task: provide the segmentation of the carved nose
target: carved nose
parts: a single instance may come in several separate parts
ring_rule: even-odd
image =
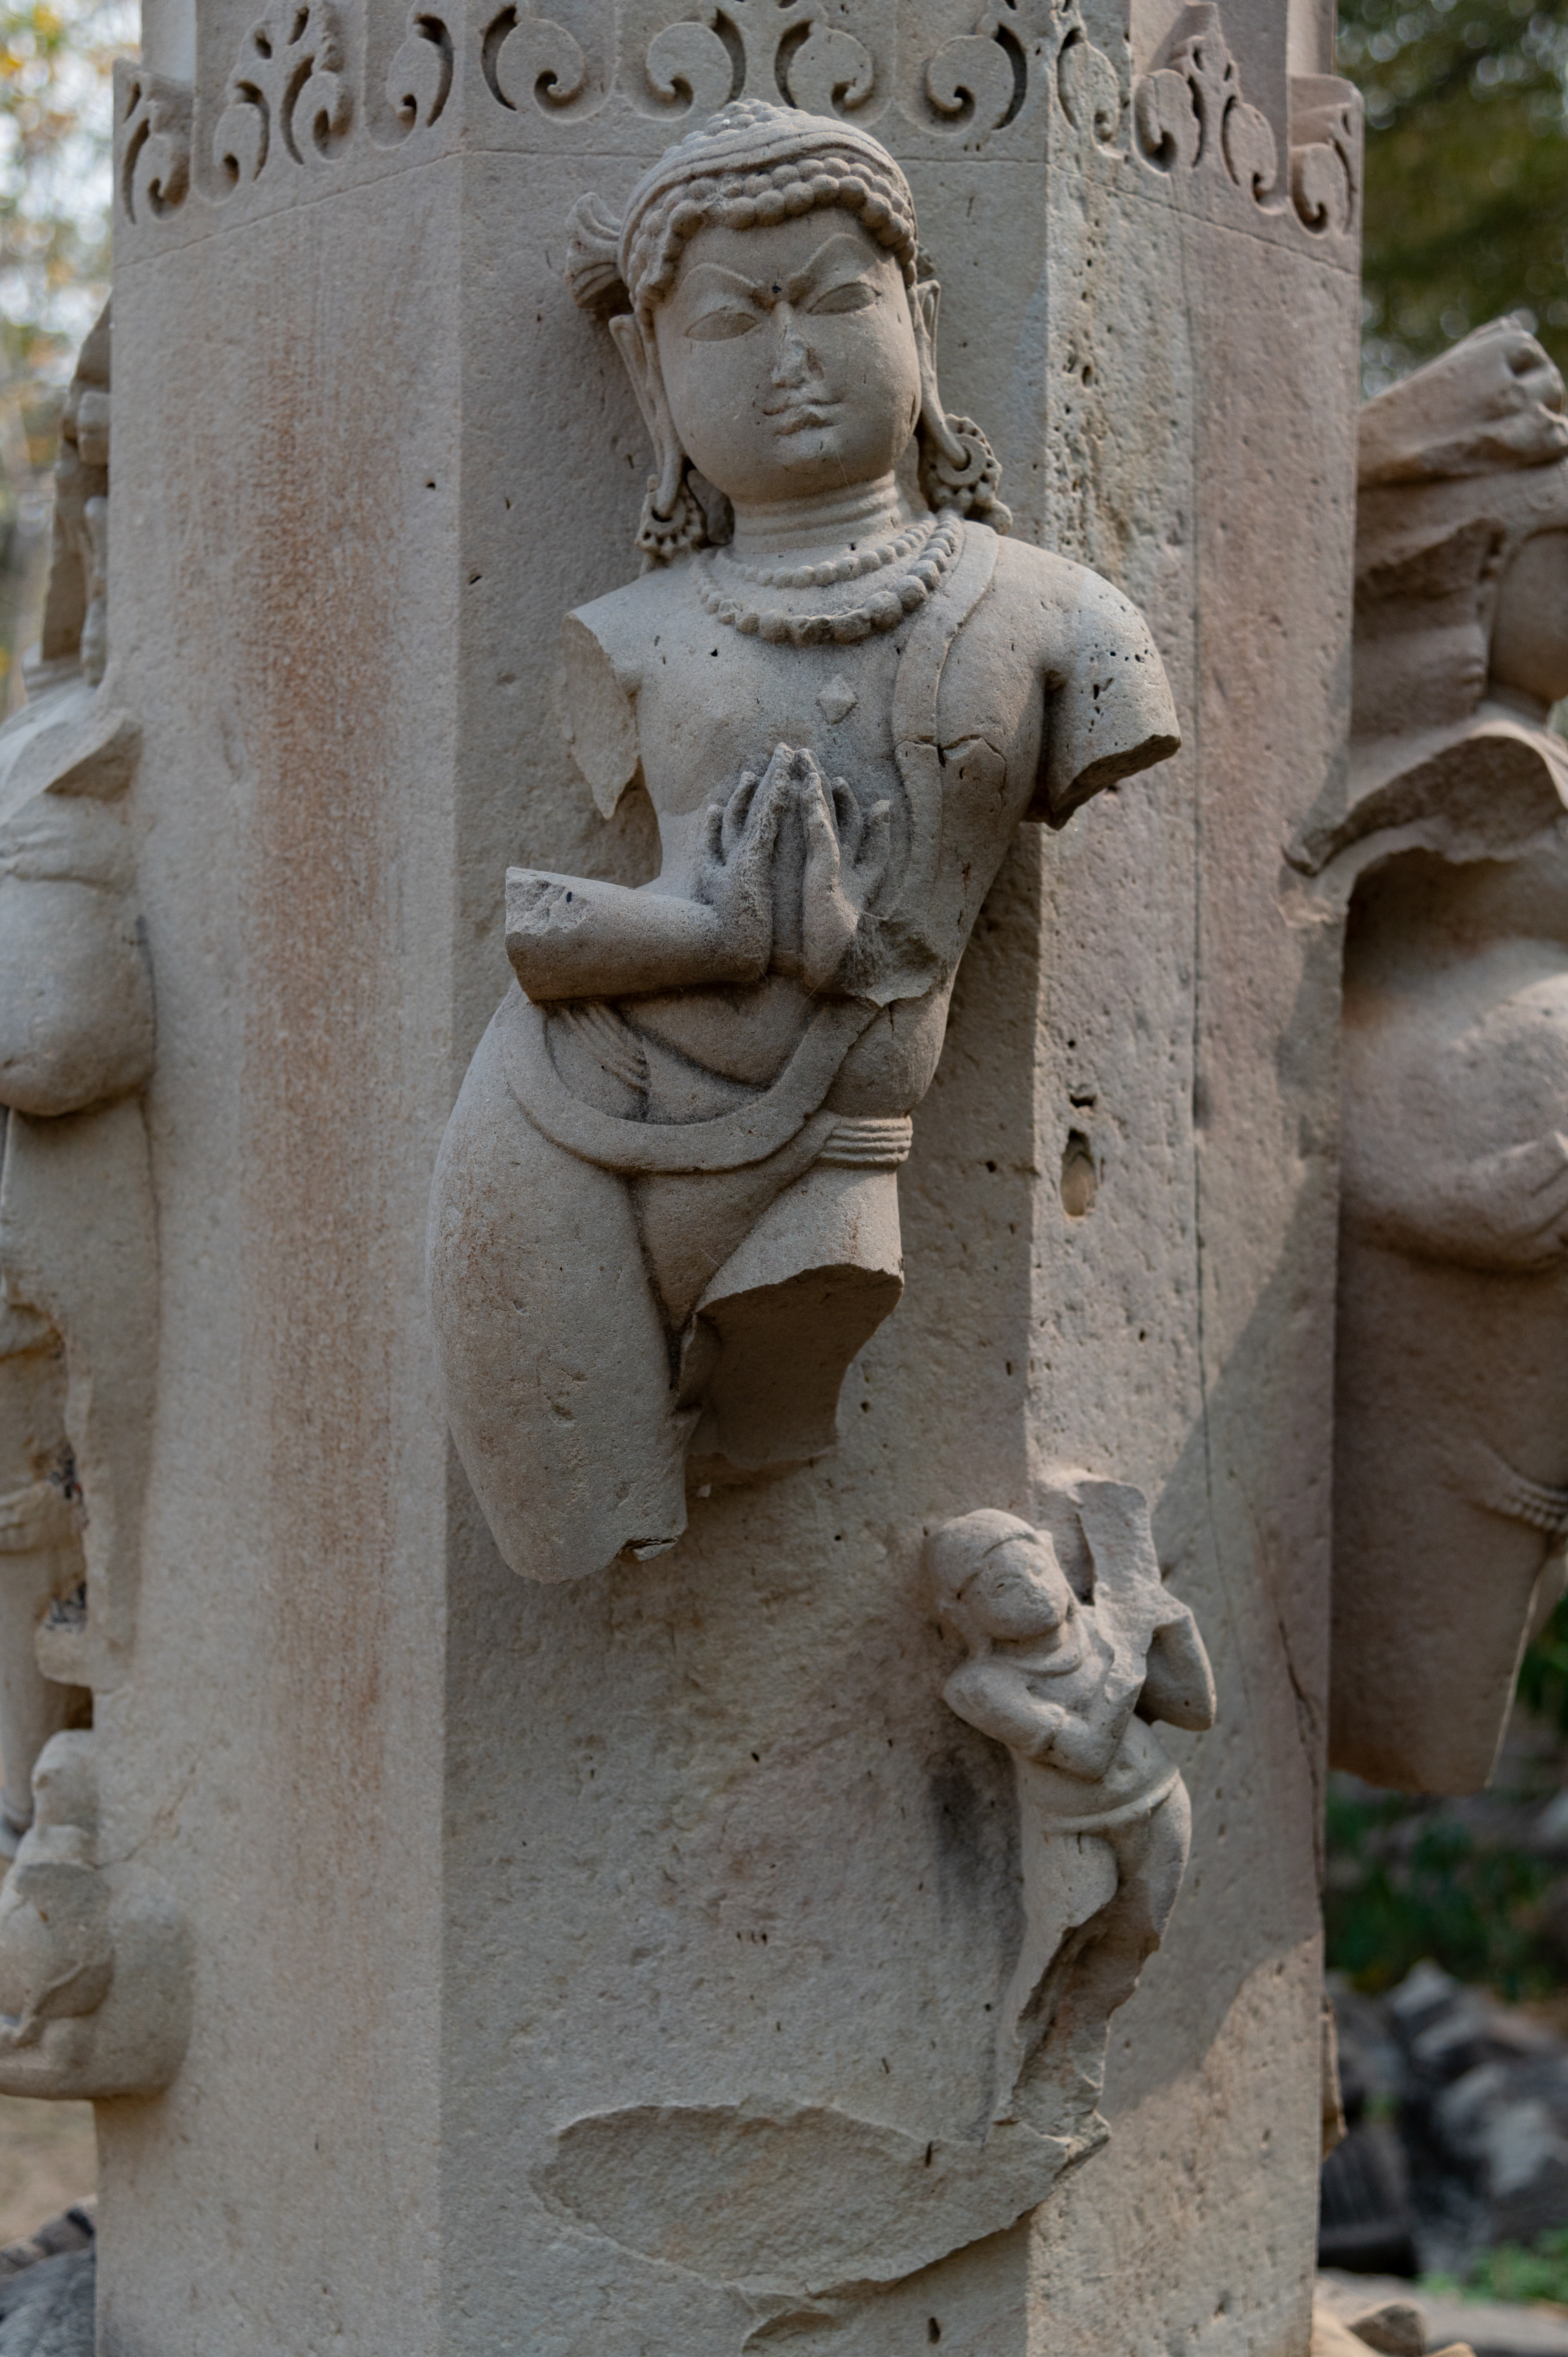
[[[773,381],[781,386],[799,385],[812,372],[812,356],[792,317],[780,305],[779,348],[772,372]]]

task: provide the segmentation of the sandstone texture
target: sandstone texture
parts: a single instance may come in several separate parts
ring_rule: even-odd
[[[1321,9],[1021,7],[982,18],[954,0],[480,9],[152,7],[142,62],[118,74],[113,486],[77,539],[72,766],[37,790],[93,804],[130,857],[91,911],[131,925],[152,1011],[109,1096],[11,1110],[32,1188],[0,1222],[7,1294],[34,1309],[28,1448],[67,1444],[83,1497],[33,1660],[91,1696],[96,1830],[72,1848],[71,1972],[102,1974],[123,1871],[167,1893],[164,2064],[100,2093],[99,2346],[109,2355],[740,2357],[740,2352],[1306,2357],[1324,2080],[1316,1867],[1327,1711],[1338,1049],[1353,541],[1359,125]],[[1003,1517],[1002,1557],[953,1582],[941,1534]],[[115,1206],[113,1277],[88,1279],[82,1200]]]

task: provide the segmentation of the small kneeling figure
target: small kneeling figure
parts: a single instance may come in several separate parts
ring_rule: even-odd
[[[944,1697],[956,1715],[1013,1752],[1018,1803],[1026,1932],[999,2009],[993,2118],[996,2122],[1037,2112],[1047,2098],[1051,2132],[1087,2118],[1100,2096],[1108,2018],[1133,1993],[1145,1958],[1158,1946],[1178,1893],[1188,1854],[1191,1812],[1183,1781],[1145,1719],[1203,1729],[1214,1723],[1215,1699],[1210,1668],[1191,1612],[1162,1585],[1143,1495],[1126,1485],[1084,1480],[1061,1495],[1074,1509],[1093,1566],[1093,1601],[1079,1597],[1062,1569],[1053,1536],[1008,1513],[983,1509],[941,1526],[928,1542],[927,1557],[940,1617],[970,1647],[969,1658],[946,1681]]]

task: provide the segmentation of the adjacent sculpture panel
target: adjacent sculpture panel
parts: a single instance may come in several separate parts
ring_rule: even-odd
[[[98,1781],[93,1734],[83,1730],[56,1734],[39,1756],[32,1774],[38,1811],[0,1894],[0,2093],[63,2099],[93,2099],[154,2092],[169,2083],[183,2057],[189,2032],[191,1978],[188,1932],[174,1896],[158,1876],[134,1864],[102,1866],[98,1858]]]
[[[1540,346],[1510,321],[1498,321],[1367,405],[1361,424],[1352,801],[1347,822],[1318,853],[1349,901],[1345,981],[1342,1229],[1337,1358],[1332,1757],[1378,1783],[1446,1792],[1472,1790],[1489,1774],[1543,1566],[1568,1533],[1568,748],[1547,725],[1551,705],[1568,694],[1568,424],[1562,380]]]
[[[110,325],[107,311],[84,347],[66,404],[57,487],[54,553],[40,651],[25,706],[0,729],[0,1746],[5,1762],[0,1849],[10,1855],[33,1815],[28,1776],[42,1743],[87,1707],[81,1688],[108,1674],[105,1651],[128,1636],[155,1370],[155,1220],[140,1092],[151,1071],[154,1023],[151,975],[134,896],[134,843],[125,799],[135,770],[140,731],[105,674]]]
[[[972,927],[1020,819],[1061,825],[1091,795],[1175,751],[1179,737],[1159,656],[1137,611],[1082,565],[1006,540],[997,464],[978,427],[942,410],[934,371],[938,288],[919,253],[908,184],[884,147],[847,124],[746,101],[727,107],[643,176],[619,221],[590,199],[575,208],[570,268],[578,301],[607,314],[656,452],[640,532],[643,576],[566,619],[566,709],[576,761],[607,817],[634,780],[647,787],[660,825],[661,873],[640,889],[519,868],[509,876],[508,948],[519,982],[481,1043],[448,1129],[435,1182],[429,1256],[440,1366],[451,1428],[503,1555],[520,1573],[560,1580],[671,1547],[684,1528],[687,1458],[707,1479],[802,1462],[832,1446],[841,1377],[902,1290],[896,1175],[940,1051],[951,984]]]

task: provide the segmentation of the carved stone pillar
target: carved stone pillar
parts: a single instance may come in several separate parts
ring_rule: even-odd
[[[1305,2357],[1320,2114],[1317,1874],[1326,1674],[1337,942],[1294,887],[1285,846],[1340,788],[1350,605],[1359,145],[1349,93],[1278,0],[1229,38],[1220,13],[945,0],[560,0],[542,9],[199,0],[191,82],[177,8],[118,85],[113,602],[116,676],[143,732],[134,800],[159,1044],[146,1106],[158,1215],[162,1345],[130,1673],[97,1703],[100,1850],[156,1870],[188,1919],[195,1974],[188,2058],[166,2094],[102,2105],[102,2346],[114,2357],[341,2348],[371,2357],[734,2357],[751,2345],[875,2357],[936,2343],[983,2357],[1158,2349]],[[431,1171],[460,1082],[504,987],[507,866],[638,885],[659,865],[652,808],[636,785],[603,821],[567,745],[562,618],[630,579],[650,448],[613,345],[565,283],[568,210],[590,188],[617,207],[670,143],[736,96],[843,117],[885,144],[906,171],[939,279],[943,395],[996,445],[1015,533],[1096,568],[1143,610],[1173,688],[1184,746],[1056,831],[1021,827],[961,966],[945,1048],[899,1180],[906,1291],[844,1380],[834,1452],[752,1484],[695,1479],[674,1550],[543,1587],[502,1564],[441,1418],[423,1271]],[[1205,1635],[1219,1692],[1215,1729],[1161,1737],[1192,1799],[1192,1860],[1160,1952],[1111,2030],[1106,2147],[1065,2178],[1026,2122],[988,2127],[999,2000],[1018,1953],[1024,1882],[1013,1762],[942,1699],[959,1658],[921,1568],[927,1534],[979,1508],[1047,1528],[1059,1501],[1144,1495],[1160,1568]]]

